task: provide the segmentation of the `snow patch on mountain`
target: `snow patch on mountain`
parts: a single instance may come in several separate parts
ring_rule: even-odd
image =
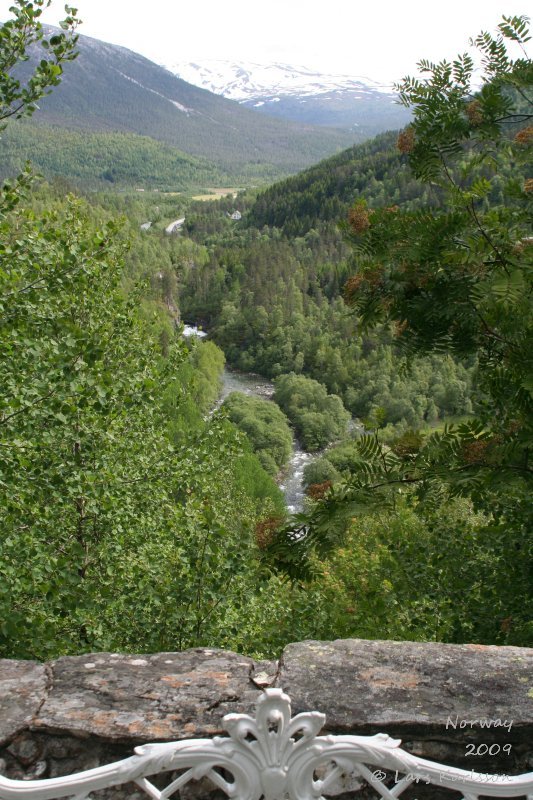
[[[151,88],[144,85],[132,77],[114,67],[110,67],[125,79],[137,85],[144,90],[152,93],[158,96],[167,101],[184,113],[188,116],[192,109],[186,107],[178,102],[167,97],[163,94]]]

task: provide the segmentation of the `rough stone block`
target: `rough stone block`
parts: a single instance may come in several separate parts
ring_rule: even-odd
[[[39,760],[42,753],[42,747],[39,742],[34,739],[31,735],[25,733],[16,737],[7,749],[9,753],[17,759],[19,763],[25,766],[30,765]]]
[[[510,647],[350,639],[328,642],[310,641],[287,645],[282,656],[277,684],[291,696],[294,713],[314,708],[326,714],[326,730],[333,733],[351,733],[367,735],[382,732],[403,739],[407,746],[415,741],[418,754],[431,759],[441,759],[452,765],[489,771],[525,772],[533,734],[533,649]],[[499,756],[467,751],[472,744],[500,744]],[[504,743],[512,745],[509,754],[503,750]]]
[[[176,653],[136,656],[102,653],[76,657],[63,657],[52,663],[53,686],[33,725],[34,730],[62,733],[77,736],[96,736],[108,741],[128,741],[134,743],[211,736],[222,732],[221,719],[228,712],[251,712],[260,691],[250,680],[254,663],[251,659],[226,651],[199,648]]]
[[[34,717],[46,696],[48,684],[48,678],[46,666],[33,661],[22,661],[7,659],[0,661],[0,746],[11,740],[20,732],[27,728]]]

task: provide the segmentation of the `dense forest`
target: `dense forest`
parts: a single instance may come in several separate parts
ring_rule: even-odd
[[[106,191],[74,188],[63,178],[43,184],[27,169],[4,183],[0,196],[0,382],[3,388],[0,404],[0,655],[40,658],[102,649],[146,652],[209,645],[272,658],[288,640],[358,636],[465,642],[531,644],[531,521],[527,498],[532,479],[528,458],[531,436],[530,183],[526,156],[533,140],[522,92],[532,81],[530,60],[505,57],[505,40],[525,36],[525,21],[516,17],[501,24],[497,38],[476,42],[489,60],[484,84],[472,100],[470,64],[435,66],[427,83],[407,82],[401,96],[414,110],[413,124],[400,134],[382,135],[267,189],[200,203],[173,192],[116,192],[89,154],[102,140],[87,136],[85,170],[110,184]],[[47,40],[49,55],[26,86],[9,77],[0,86],[0,117],[28,132],[39,94],[56,85],[76,50],[75,19],[66,19],[63,32]],[[12,21],[0,28],[0,59],[7,77],[12,63],[48,34],[39,25],[39,2],[31,11],[19,0]],[[319,455],[306,469],[308,497],[303,513],[289,517],[279,485],[296,435],[303,448]],[[271,401],[232,394],[217,408],[224,364],[274,380]],[[161,147],[153,178],[166,184],[175,154]],[[107,144],[135,152],[139,140],[109,133]],[[183,321],[203,327],[208,339],[183,338]],[[136,156],[114,164],[134,184]],[[207,165],[185,157],[177,169],[207,170]],[[167,224],[186,218],[178,234],[166,235]],[[490,60],[494,41],[500,42],[499,60]]]

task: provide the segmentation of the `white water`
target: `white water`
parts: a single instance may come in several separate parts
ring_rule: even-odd
[[[303,475],[305,466],[311,462],[317,456],[306,452],[301,449],[296,439],[294,442],[293,453],[286,469],[282,483],[280,483],[280,488],[283,492],[286,499],[288,511],[291,513],[296,513],[302,511],[305,494],[303,487]]]
[[[182,335],[187,338],[189,337],[196,336],[200,338],[207,336],[207,333],[203,331],[196,326],[193,326],[185,324],[183,330]]]

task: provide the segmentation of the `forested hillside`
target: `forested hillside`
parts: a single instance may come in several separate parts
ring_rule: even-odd
[[[364,144],[355,146],[310,168],[291,178],[273,185],[260,195],[250,211],[249,220],[254,227],[271,226],[281,229],[286,236],[301,236],[325,222],[337,223],[346,217],[349,206],[358,198],[365,197],[370,205],[392,205],[400,203],[434,203],[439,200],[432,187],[423,187],[416,180],[396,146],[397,133],[385,133]]]
[[[0,143],[0,176],[5,178],[21,170],[30,152],[34,169],[49,179],[56,177],[65,178],[75,186],[85,189],[121,188],[128,187],[185,191],[200,187],[226,185],[234,179],[234,175],[206,159],[196,158],[147,136],[118,132],[93,132],[19,122],[11,125],[2,135]]]
[[[443,202],[442,188],[435,182],[421,183],[411,169],[406,153],[397,148],[398,134],[392,132],[378,136],[370,141],[352,147],[296,175],[274,184],[260,194],[250,210],[248,223],[255,227],[270,226],[278,228],[288,237],[301,236],[313,228],[319,228],[325,223],[337,223],[346,219],[350,207],[358,200],[363,199],[372,208],[401,206],[408,209],[439,207]],[[511,198],[505,194],[505,186],[515,173],[517,165],[512,155],[508,153],[503,159],[497,177],[492,176],[489,198],[492,203],[508,204]],[[490,170],[480,162],[477,171],[478,177],[489,177]],[[517,93],[512,93],[520,107],[523,101]],[[466,157],[458,169],[463,169],[469,161]]]

